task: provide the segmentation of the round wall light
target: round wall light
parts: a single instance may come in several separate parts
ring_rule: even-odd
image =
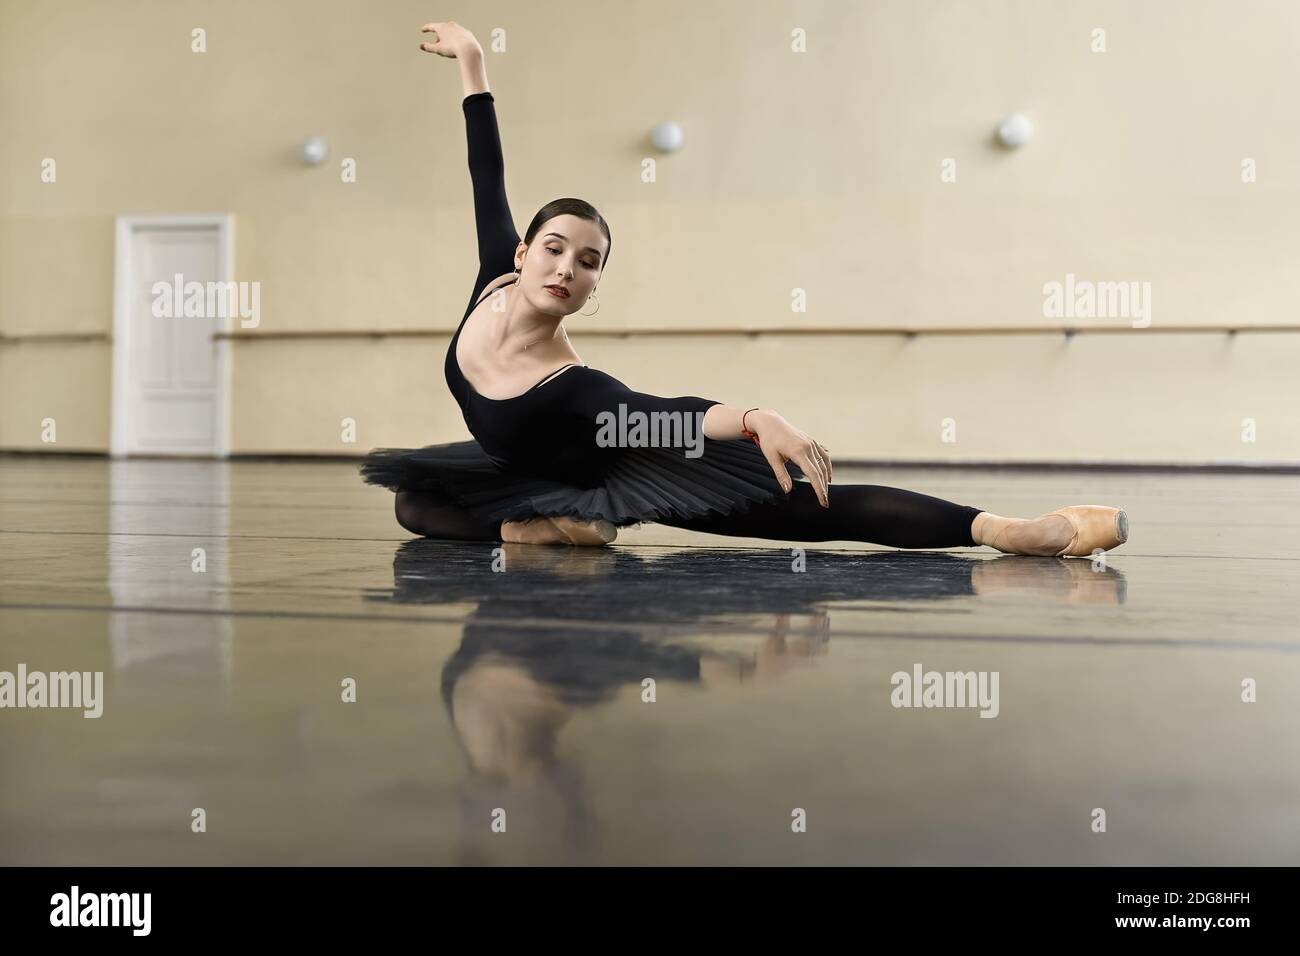
[[[1030,120],[1022,114],[1016,113],[1006,118],[1000,125],[997,132],[998,139],[1005,146],[1011,148],[1017,148],[1029,142],[1033,134],[1033,126]]]
[[[309,165],[317,165],[323,162],[328,154],[328,145],[322,137],[312,137],[302,143],[300,149],[300,156],[303,163]]]
[[[674,122],[666,122],[658,125],[651,131],[651,140],[654,146],[664,152],[671,153],[680,149],[684,140],[684,133],[680,125]]]

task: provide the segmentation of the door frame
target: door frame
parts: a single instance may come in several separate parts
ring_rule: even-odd
[[[115,227],[115,249],[112,352],[112,386],[110,430],[110,456],[116,458],[127,457],[128,416],[130,411],[128,374],[131,342],[129,332],[130,282],[136,265],[133,254],[133,239],[138,231],[160,228],[215,228],[217,233],[217,274],[213,281],[233,282],[234,217],[231,213],[207,214],[157,214],[117,215]],[[227,458],[230,452],[231,384],[231,339],[217,338],[216,397],[217,420],[214,457]],[[232,332],[232,316],[223,318],[221,330],[226,333]]]

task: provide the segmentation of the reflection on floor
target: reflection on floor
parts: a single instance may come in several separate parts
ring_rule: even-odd
[[[392,521],[392,494],[360,484],[352,465],[133,461],[0,457],[0,671],[104,671],[104,716],[88,720],[76,709],[0,708],[0,864],[298,863],[1293,864],[1300,862],[1300,640],[1296,578],[1300,565],[1300,484],[1291,476],[837,470],[836,481],[898,485],[1006,514],[1036,515],[1068,503],[1111,503],[1129,510],[1132,540],[1102,561],[999,556],[986,549],[909,553],[849,542],[806,546],[720,538],[649,526],[628,531],[608,550],[472,545],[412,539]]]

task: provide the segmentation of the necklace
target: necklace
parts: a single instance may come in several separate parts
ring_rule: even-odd
[[[558,330],[558,334],[564,339],[567,344],[568,341],[567,332],[561,325]],[[529,345],[525,345],[521,347],[523,351],[527,351],[531,346]],[[538,343],[531,343],[534,345],[539,344],[547,338],[543,336],[543,339],[539,339]]]

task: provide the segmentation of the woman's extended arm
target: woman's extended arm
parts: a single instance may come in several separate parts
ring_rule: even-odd
[[[479,270],[466,313],[472,309],[482,291],[491,280],[515,271],[514,257],[521,240],[514,226],[505,190],[503,158],[493,96],[488,87],[482,49],[472,33],[452,21],[427,23],[422,30],[433,35],[434,41],[420,43],[421,49],[458,60],[464,94],[462,106],[465,115],[469,170],[471,175],[478,246]]]
[[[831,478],[831,460],[826,448],[771,409],[759,409],[745,414],[745,409],[694,396],[665,397],[634,391],[612,376],[598,370],[585,368],[580,370],[584,378],[582,388],[576,391],[574,411],[579,417],[595,422],[602,413],[616,414],[621,403],[630,411],[699,414],[705,438],[718,440],[737,439],[743,436],[741,423],[758,436],[759,446],[783,489],[788,493],[793,486],[784,462],[793,461],[811,482],[823,507],[829,507],[828,488]]]

